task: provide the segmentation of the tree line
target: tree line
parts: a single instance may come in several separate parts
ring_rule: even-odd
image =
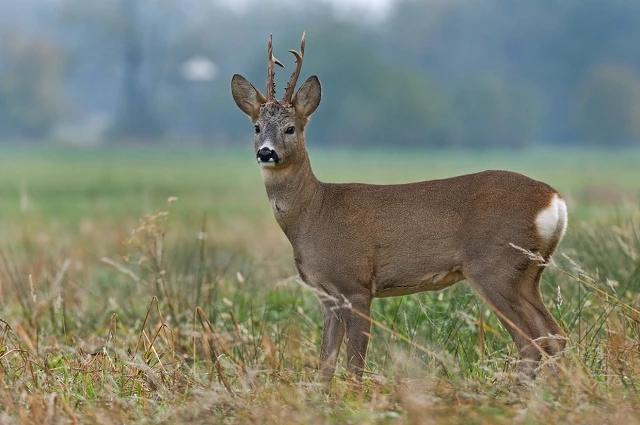
[[[0,140],[49,140],[68,137],[95,137],[110,143],[181,141],[233,144],[246,139],[251,125],[235,109],[229,91],[230,77],[238,71],[263,90],[266,71],[266,38],[273,32],[275,54],[288,68],[277,72],[276,83],[281,95],[294,58],[286,50],[297,47],[302,30],[307,29],[307,51],[301,79],[315,73],[323,83],[323,102],[314,117],[309,139],[316,145],[383,145],[440,148],[519,148],[540,143],[616,146],[640,146],[640,57],[636,53],[640,32],[640,2],[633,0],[541,0],[534,2],[455,0],[400,0],[383,20],[363,20],[356,12],[347,16],[338,15],[322,2],[295,5],[249,2],[244,11],[231,10],[223,2],[195,0],[64,0],[60,2],[10,2],[4,5],[0,37]]]

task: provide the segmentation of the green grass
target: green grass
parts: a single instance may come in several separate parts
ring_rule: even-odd
[[[320,180],[395,183],[445,177],[492,168],[512,169],[547,182],[562,192],[570,206],[570,230],[542,284],[543,298],[570,337],[558,379],[545,379],[545,370],[532,388],[522,388],[512,379],[516,366],[515,347],[496,319],[463,282],[445,291],[375,301],[368,371],[360,392],[351,392],[342,361],[331,394],[324,394],[314,382],[322,320],[315,296],[296,279],[290,248],[272,216],[250,147],[244,149],[185,151],[180,149],[80,150],[39,148],[7,149],[0,153],[0,306],[0,376],[0,423],[406,423],[640,423],[640,211],[640,152],[533,151],[518,153],[490,152],[361,152],[331,149],[311,151],[313,166]]]
[[[259,173],[255,166],[251,149],[233,150],[214,148],[208,150],[152,149],[77,150],[36,148],[4,150],[0,158],[0,194],[5,201],[0,207],[3,216],[17,216],[20,212],[20,194],[25,191],[31,202],[31,213],[45,219],[53,218],[68,221],[96,215],[118,218],[124,215],[139,215],[158,207],[170,195],[180,196],[182,201],[176,207],[180,213],[213,214],[212,218],[223,219],[230,213],[249,217],[268,210]],[[637,165],[640,161],[640,151],[618,152],[589,152],[540,150],[515,153],[493,152],[439,152],[419,151],[405,152],[381,151],[365,154],[357,151],[339,150],[311,150],[312,163],[319,178],[325,181],[360,181],[374,183],[397,183],[442,178],[489,169],[510,169],[544,181],[558,189],[576,205],[572,212],[587,211],[588,206],[581,202],[589,190],[609,191],[611,197],[628,198],[637,203],[640,192],[640,179]]]

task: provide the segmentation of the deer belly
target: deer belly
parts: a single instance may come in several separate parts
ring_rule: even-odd
[[[406,295],[428,291],[437,291],[448,287],[464,279],[463,275],[459,268],[455,268],[451,270],[437,273],[429,273],[416,279],[409,279],[402,281],[394,281],[374,283],[372,287],[374,296],[379,298]]]

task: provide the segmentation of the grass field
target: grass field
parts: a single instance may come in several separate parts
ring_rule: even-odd
[[[487,169],[511,169],[545,181],[562,192],[570,207],[570,229],[542,283],[543,298],[571,340],[562,359],[548,360],[559,364],[559,378],[549,380],[544,367],[536,383],[524,388],[515,381],[515,347],[490,310],[462,283],[445,291],[374,301],[372,317],[374,323],[365,380],[358,391],[351,391],[342,360],[330,394],[324,393],[314,381],[322,320],[315,296],[297,280],[290,247],[273,219],[250,145],[242,150],[183,150],[177,149],[79,150],[26,147],[0,150],[0,375],[0,424],[249,423],[405,423],[481,424],[640,423],[640,152],[525,151],[516,153],[404,152],[311,151],[316,176],[325,181],[402,182],[439,178]]]

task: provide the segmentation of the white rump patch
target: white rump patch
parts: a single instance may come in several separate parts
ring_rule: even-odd
[[[538,232],[542,239],[549,240],[556,238],[560,240],[563,236],[566,230],[567,222],[567,214],[566,203],[560,198],[558,194],[554,194],[549,206],[541,211],[537,216],[535,221]]]

